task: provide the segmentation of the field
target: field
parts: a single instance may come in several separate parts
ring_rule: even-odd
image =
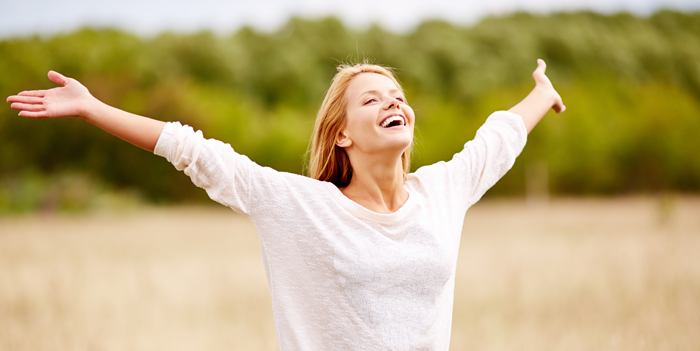
[[[125,212],[72,215],[32,215],[0,218],[0,350],[16,351],[73,350],[276,350],[277,346],[270,301],[254,227],[247,219],[224,208],[140,208]],[[457,272],[451,350],[700,350],[700,198],[679,196],[602,199],[554,199],[548,202],[527,203],[521,200],[494,200],[478,203],[467,214]]]

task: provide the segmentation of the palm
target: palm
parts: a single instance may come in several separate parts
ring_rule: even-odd
[[[47,117],[55,117],[78,116],[80,113],[81,104],[85,97],[90,96],[89,91],[83,85],[76,81],[71,79],[64,87],[55,88],[47,90],[45,95],[43,104],[47,114]]]
[[[12,103],[11,107],[20,110],[20,116],[32,118],[42,118],[73,117],[80,116],[84,107],[86,102],[92,97],[87,89],[77,81],[73,79],[65,77],[53,71],[49,73],[49,79],[64,86],[46,90],[24,91],[15,96],[11,96],[6,100]]]

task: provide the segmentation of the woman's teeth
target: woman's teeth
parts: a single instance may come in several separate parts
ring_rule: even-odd
[[[390,127],[402,125],[404,125],[404,120],[402,117],[398,116],[393,116],[386,119],[381,123],[381,127],[385,128]]]

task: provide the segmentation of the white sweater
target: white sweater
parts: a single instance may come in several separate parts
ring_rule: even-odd
[[[465,211],[473,204],[510,169],[525,144],[527,133],[521,117],[508,112],[496,112],[490,116],[472,141],[450,161],[423,167],[408,175],[405,187],[409,194],[407,202],[393,214],[380,214],[370,211],[346,197],[333,184],[260,166],[222,142],[204,138],[201,132],[177,123],[167,123],[154,150],[183,171],[214,200],[251,218],[258,231],[264,267],[271,294],[278,341],[282,350],[448,350],[450,340],[456,263]]]

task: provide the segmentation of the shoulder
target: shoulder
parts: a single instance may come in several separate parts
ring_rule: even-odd
[[[283,202],[288,201],[298,202],[317,201],[321,198],[325,198],[332,191],[331,187],[335,187],[333,184],[321,181],[302,175],[292,173],[277,171],[268,167],[259,167],[258,171],[259,175],[251,180],[251,187],[256,188],[263,193],[269,198],[276,198]]]

